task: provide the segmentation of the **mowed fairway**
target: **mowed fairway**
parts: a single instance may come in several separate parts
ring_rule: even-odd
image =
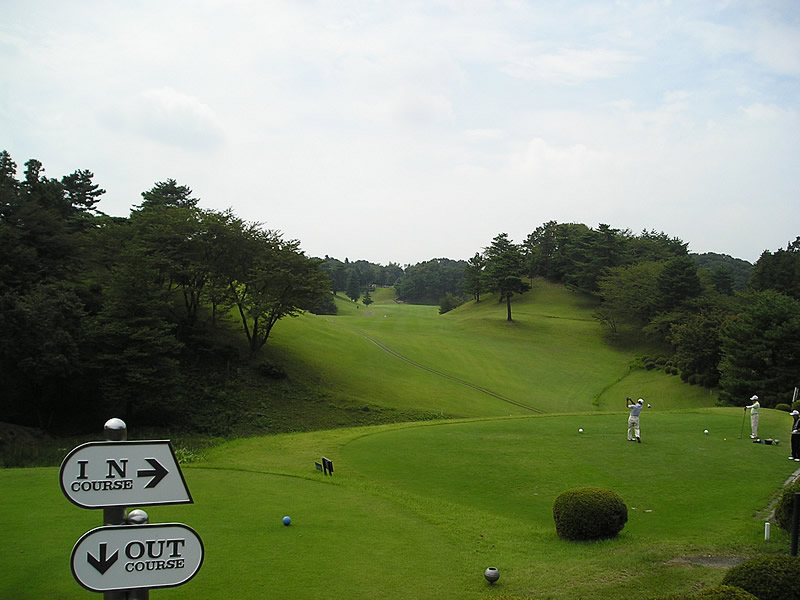
[[[270,350],[292,359],[287,367],[293,376],[302,377],[308,372],[321,373],[337,392],[357,401],[380,406],[426,411],[452,417],[501,416],[596,410],[619,410],[627,396],[636,397],[656,390],[659,396],[653,399],[662,409],[715,405],[716,396],[701,388],[682,384],[678,377],[629,370],[634,353],[613,348],[605,341],[603,327],[591,316],[595,306],[589,298],[542,280],[534,280],[532,291],[516,299],[511,324],[505,318],[505,306],[489,295],[478,304],[471,302],[445,315],[438,315],[438,307],[401,305],[389,299],[355,310],[353,303],[341,302],[339,316],[306,316],[281,322],[270,342]]]
[[[635,353],[607,345],[588,299],[538,280],[533,290],[514,305],[514,323],[505,322],[505,307],[490,299],[439,316],[436,307],[399,305],[379,293],[369,309],[344,303],[338,316],[304,316],[279,323],[269,344],[270,357],[285,363],[290,378],[315,378],[336,398],[345,397],[372,410],[386,407],[463,418],[237,439],[218,446],[182,469],[195,501],[194,505],[149,507],[151,523],[180,522],[192,526],[205,541],[205,563],[197,577],[182,587],[151,591],[153,598],[319,599],[642,598],[693,591],[719,582],[725,572],[714,561],[788,551],[788,535],[774,527],[771,541],[764,541],[764,520],[771,500],[799,464],[787,460],[789,417],[781,411],[762,410],[760,434],[785,440],[780,446],[750,443],[741,408],[718,408],[715,395],[660,372],[629,369]],[[92,596],[72,579],[69,554],[80,535],[102,523],[101,512],[76,508],[61,495],[56,468],[0,470],[0,599],[78,599]],[[551,504],[563,490],[586,485],[606,487],[623,496],[630,519],[618,538],[594,543],[569,543],[556,538]],[[625,441],[625,397],[643,397],[654,406],[642,413],[642,445]],[[313,467],[324,456],[334,461],[335,474],[328,478]],[[500,568],[500,582],[491,587],[482,576],[488,566]],[[691,563],[701,555],[711,567]],[[285,514],[293,519],[289,528],[280,523]]]
[[[720,582],[724,570],[686,565],[686,556],[745,557],[764,552],[787,552],[788,536],[774,528],[771,542],[763,541],[763,510],[797,463],[786,461],[787,446],[765,446],[738,438],[741,410],[718,408],[647,414],[643,417],[643,445],[625,442],[625,414],[585,414],[505,418],[386,426],[236,440],[210,451],[204,462],[183,466],[195,505],[149,508],[152,522],[185,522],[197,530],[206,545],[206,561],[197,577],[185,586],[151,593],[163,598],[431,598],[647,598],[659,593],[687,591]],[[68,554],[80,535],[101,522],[100,512],[78,509],[60,495],[56,468],[1,471],[3,527],[0,531],[0,598],[83,598],[89,595],[72,580]],[[567,543],[556,538],[551,516],[552,502],[562,490],[586,484],[612,488],[624,498],[630,519],[619,538],[597,543]],[[777,436],[786,429],[786,414],[766,409],[762,421],[763,433]],[[322,454],[334,460],[335,474],[328,478],[313,467]],[[481,575],[488,565],[500,568],[501,581],[490,588]],[[289,528],[280,523],[284,514],[293,517]]]

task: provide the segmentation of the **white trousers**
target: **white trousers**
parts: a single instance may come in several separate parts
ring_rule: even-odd
[[[759,415],[758,413],[754,414],[751,413],[751,437],[756,438],[758,435],[758,429]]]
[[[628,422],[628,428],[627,439],[631,440],[639,437],[640,435],[639,421],[640,421],[639,417],[630,416]]]

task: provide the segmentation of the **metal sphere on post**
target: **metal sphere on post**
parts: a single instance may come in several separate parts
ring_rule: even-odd
[[[149,516],[144,510],[136,509],[129,512],[127,516],[127,523],[134,526],[139,525],[145,525],[149,523]],[[127,591],[127,600],[149,600],[149,589],[136,589]]]

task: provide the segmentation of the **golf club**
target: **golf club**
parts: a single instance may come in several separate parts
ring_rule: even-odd
[[[741,429],[740,434],[738,437],[738,439],[742,439],[743,432],[745,421],[746,414],[746,410],[744,411],[743,412],[743,417]]]

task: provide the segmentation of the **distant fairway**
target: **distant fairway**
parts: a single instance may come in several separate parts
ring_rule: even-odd
[[[787,553],[788,536],[773,526],[773,540],[764,542],[764,523],[771,500],[798,464],[787,460],[789,417],[781,411],[763,410],[761,436],[785,439],[781,446],[754,444],[742,433],[742,409],[716,407],[716,395],[658,371],[629,368],[639,350],[609,347],[597,322],[592,319],[589,299],[537,280],[532,291],[514,305],[514,323],[505,322],[505,307],[490,299],[439,316],[435,307],[401,305],[380,291],[369,309],[344,302],[339,316],[305,316],[280,322],[268,346],[273,358],[280,356],[292,379],[313,378],[334,398],[349,398],[356,408],[428,411],[451,419],[256,437],[223,443],[183,468],[195,505],[149,508],[151,522],[183,522],[193,527],[205,541],[206,561],[198,576],[183,587],[153,591],[153,598],[318,599],[570,599],[652,598],[657,595],[694,591],[720,582],[725,570],[713,566],[763,553]],[[68,564],[72,546],[83,533],[101,524],[101,512],[78,509],[62,496],[55,468],[0,470],[0,597],[27,600],[89,598],[72,578]],[[587,485],[605,486],[620,494],[628,507],[630,520],[617,539],[594,543],[567,543],[556,538],[551,514],[554,498],[567,488]],[[643,444],[627,443],[625,397],[643,397],[654,405],[642,414]],[[323,455],[334,461],[335,475],[327,478],[313,466]],[[482,577],[487,566],[500,568],[501,581],[491,588]],[[293,517],[290,528],[280,524],[284,514]],[[692,563],[700,555],[708,567]]]
[[[439,316],[437,307],[396,304],[390,298],[356,310],[350,302],[341,303],[339,316],[307,316],[282,322],[275,330],[271,351],[292,357],[297,377],[309,370],[321,374],[344,395],[364,402],[388,407],[428,411],[456,417],[516,415],[594,410],[620,410],[626,397],[647,396],[662,409],[714,405],[717,397],[707,390],[683,384],[678,378],[659,372],[631,372],[629,366],[636,353],[612,348],[605,340],[603,327],[591,316],[595,306],[589,298],[543,280],[535,280],[532,291],[518,298],[513,306],[514,322],[505,321],[505,307],[490,296],[478,304],[471,302],[447,314]]]

